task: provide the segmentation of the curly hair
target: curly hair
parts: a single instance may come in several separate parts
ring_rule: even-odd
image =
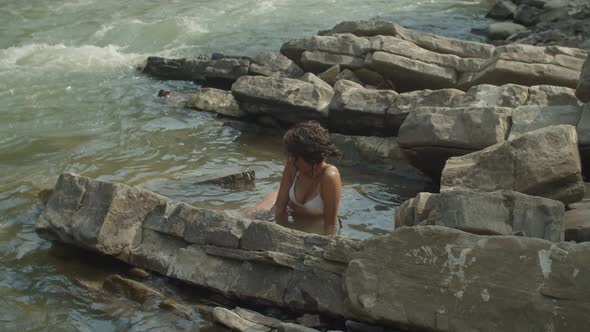
[[[335,156],[339,155],[338,150],[332,141],[329,134],[328,130],[324,128],[316,121],[306,121],[298,124],[288,130],[283,137],[283,141],[287,154],[294,157],[300,157],[311,163],[318,163],[323,161],[330,156]]]

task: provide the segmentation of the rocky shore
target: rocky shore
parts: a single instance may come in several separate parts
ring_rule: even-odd
[[[404,203],[396,212],[391,234],[364,240],[306,234],[266,222],[246,219],[229,213],[196,208],[140,188],[86,178],[73,174],[62,174],[37,224],[37,232],[46,239],[68,243],[246,302],[384,326],[390,329],[413,329],[433,331],[502,330],[584,331],[586,327],[586,312],[590,307],[590,247],[582,242],[590,240],[590,203],[584,178],[590,176],[590,58],[586,49],[515,44],[499,46],[413,32],[389,21],[343,22],[317,35],[288,41],[279,52],[265,52],[251,58],[216,55],[206,59],[175,59],[149,58],[143,72],[158,79],[195,81],[202,87],[184,101],[187,107],[243,121],[282,128],[304,120],[317,119],[335,133],[335,138],[372,151],[373,158],[412,175],[422,172],[439,185],[440,193],[422,193]],[[240,321],[241,313],[220,308],[212,316],[236,331],[297,328],[263,320],[272,325]],[[210,183],[242,185],[255,177],[246,173]]]

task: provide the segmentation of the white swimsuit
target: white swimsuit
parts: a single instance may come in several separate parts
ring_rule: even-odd
[[[301,206],[308,210],[312,213],[317,214],[323,214],[324,204],[319,192],[315,197],[308,201],[304,204],[297,202],[295,194],[295,184],[297,180],[298,176],[298,172],[297,172],[289,191],[289,195],[290,201],[294,204]]]

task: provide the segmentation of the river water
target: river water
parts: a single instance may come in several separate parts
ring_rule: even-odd
[[[190,110],[158,99],[154,94],[162,88],[188,92],[195,87],[188,83],[151,80],[134,70],[150,55],[170,57],[193,57],[214,52],[238,55],[253,55],[260,51],[277,50],[288,39],[312,34],[344,20],[373,19],[394,20],[411,29],[476,40],[469,30],[484,25],[485,6],[478,1],[424,0],[324,0],[232,0],[222,1],[200,0],[141,1],[89,0],[4,0],[0,13],[0,331],[106,331],[189,330],[206,323],[198,315],[194,323],[152,307],[140,305],[96,289],[101,280],[110,273],[123,271],[128,267],[70,248],[53,245],[35,235],[34,225],[43,207],[36,196],[41,189],[52,187],[60,172],[73,172],[95,178],[141,186],[180,201],[216,209],[236,209],[251,205],[266,192],[278,186],[283,156],[279,136],[271,138],[244,132],[225,125],[214,115]],[[393,212],[398,204],[423,189],[423,184],[396,177],[370,167],[343,165],[341,170],[344,184],[341,214],[344,222],[342,234],[361,238],[391,232]],[[257,177],[256,189],[239,191],[219,189],[208,190],[192,185],[199,177],[246,168],[255,169]],[[198,302],[199,297],[163,278],[156,277],[148,281],[153,285],[187,304]]]

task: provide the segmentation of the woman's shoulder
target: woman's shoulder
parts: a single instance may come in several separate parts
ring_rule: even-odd
[[[333,182],[335,181],[340,182],[340,174],[338,169],[335,165],[327,164],[324,172],[322,176],[322,183],[328,183]]]

